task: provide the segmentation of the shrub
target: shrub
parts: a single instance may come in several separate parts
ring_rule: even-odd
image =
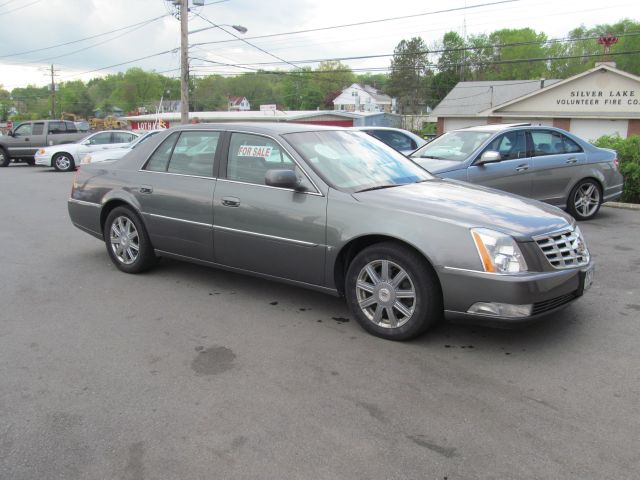
[[[635,203],[640,203],[640,135],[634,135],[624,139],[618,136],[603,136],[596,140],[593,144],[599,147],[612,149],[617,152],[620,165],[620,171],[624,178],[624,190],[620,201]]]

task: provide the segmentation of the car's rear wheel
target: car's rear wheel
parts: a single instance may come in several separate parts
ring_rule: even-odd
[[[568,199],[567,207],[570,214],[578,220],[588,220],[594,217],[599,210],[602,203],[602,194],[600,185],[595,179],[583,179],[572,189]]]
[[[66,172],[74,170],[75,164],[73,158],[70,154],[62,152],[55,155],[52,160],[53,166],[57,171]]]
[[[127,273],[140,273],[154,265],[156,258],[146,230],[141,220],[129,207],[117,207],[108,214],[104,227],[104,237],[109,256],[118,269]]]
[[[7,167],[10,163],[10,158],[8,154],[5,149],[0,147],[0,167]]]
[[[360,252],[353,260],[349,266],[346,278],[346,293],[348,306],[362,327],[373,335],[392,340],[406,340],[420,335],[442,318],[442,295],[438,280],[432,269],[420,255],[408,248],[395,243],[386,242],[373,245]]]

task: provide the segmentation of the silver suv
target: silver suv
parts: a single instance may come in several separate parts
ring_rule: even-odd
[[[617,199],[622,195],[623,179],[618,169],[617,155],[615,151],[596,147],[569,132],[557,128],[524,124],[473,126],[472,127],[448,132],[410,155],[413,160],[428,171],[440,177],[457,179],[498,189],[546,202],[566,210],[579,220],[588,220],[595,216],[603,202]]]

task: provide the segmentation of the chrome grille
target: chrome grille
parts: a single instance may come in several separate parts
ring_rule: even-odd
[[[553,268],[560,269],[564,269],[578,267],[588,264],[589,260],[589,253],[586,246],[579,229],[572,230],[536,237],[534,239]]]

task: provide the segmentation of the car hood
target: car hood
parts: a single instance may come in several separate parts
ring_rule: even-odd
[[[352,194],[356,200],[374,207],[412,213],[418,216],[426,216],[470,227],[481,227],[497,230],[522,240],[528,240],[534,236],[570,227],[574,223],[572,218],[560,209],[538,201],[496,190],[449,179],[433,179],[425,182]]]
[[[432,173],[437,174],[465,168],[465,163],[463,162],[452,160],[447,160],[427,158],[415,157],[410,157],[413,161],[423,168]]]

